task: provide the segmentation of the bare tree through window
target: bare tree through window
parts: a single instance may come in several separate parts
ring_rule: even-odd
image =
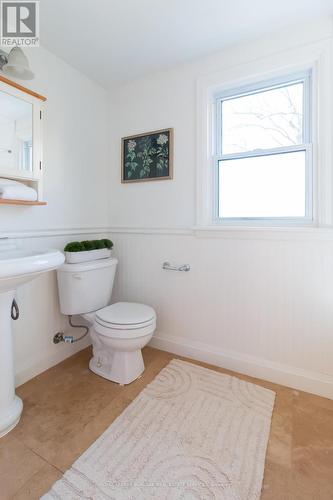
[[[224,101],[222,107],[222,141],[224,154],[296,145],[303,143],[303,86],[301,82],[292,85],[234,98]]]

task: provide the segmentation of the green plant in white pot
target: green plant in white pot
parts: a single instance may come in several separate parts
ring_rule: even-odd
[[[81,262],[94,260],[111,257],[111,251],[113,247],[113,242],[108,239],[101,239],[99,240],[95,240],[77,241],[71,242],[66,245],[64,249],[66,260],[66,262],[71,263],[77,263]]]

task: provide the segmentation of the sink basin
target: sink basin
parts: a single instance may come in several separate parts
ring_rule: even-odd
[[[12,341],[11,322],[11,308],[17,287],[33,279],[42,273],[53,270],[60,266],[64,261],[64,256],[60,251],[52,249],[40,250],[15,250],[0,251],[0,437],[2,437],[15,427],[19,421],[23,407],[22,401],[15,394],[13,351]]]
[[[44,250],[39,250],[35,251],[31,250],[16,250],[0,252],[0,292],[8,290],[16,289],[18,285],[25,283],[29,281],[42,272],[53,270],[60,266],[64,261],[64,256],[59,250],[48,249]]]

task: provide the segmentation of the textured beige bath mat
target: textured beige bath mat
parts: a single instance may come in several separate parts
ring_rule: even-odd
[[[223,374],[180,360],[172,360],[139,395],[87,451],[83,454],[43,498],[45,500],[55,499],[68,500],[84,499],[103,500],[177,500],[211,499],[222,500],[259,500],[264,470],[265,456],[275,395],[272,391],[227,375]]]

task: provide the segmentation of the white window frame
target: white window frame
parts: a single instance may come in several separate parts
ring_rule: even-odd
[[[281,237],[281,231],[285,231],[285,236],[319,228],[333,227],[333,146],[332,142],[333,128],[333,45],[330,38],[283,51],[270,53],[261,45],[258,50],[266,53],[255,59],[244,59],[241,64],[233,65],[229,62],[219,68],[198,77],[197,82],[196,197],[196,220],[194,228],[197,236],[241,237],[240,238],[262,237],[271,230]],[[311,70],[312,79],[311,92],[311,105],[312,169],[312,211],[313,217],[312,221],[288,220],[249,220],[233,221],[221,224],[216,218],[216,208],[214,201],[216,190],[214,175],[216,170],[215,155],[216,148],[214,131],[215,109],[215,96],[229,89],[235,89],[258,84],[258,83],[283,78],[287,75],[298,74]]]
[[[313,169],[311,113],[312,101],[312,94],[311,90],[312,78],[312,73],[310,69],[299,73],[295,73],[268,80],[257,82],[250,85],[234,88],[230,88],[216,93],[214,97],[214,125],[215,145],[213,181],[213,222],[220,224],[232,224],[245,223],[253,221],[265,223],[284,224],[313,224]],[[225,160],[234,160],[243,158],[262,157],[271,155],[295,152],[305,151],[305,216],[295,217],[290,216],[284,217],[229,217],[227,218],[219,217],[219,162]],[[222,111],[223,102],[231,98],[235,98],[271,90],[285,87],[297,83],[303,83],[303,144],[250,151],[239,153],[223,154],[222,135],[223,120]]]

